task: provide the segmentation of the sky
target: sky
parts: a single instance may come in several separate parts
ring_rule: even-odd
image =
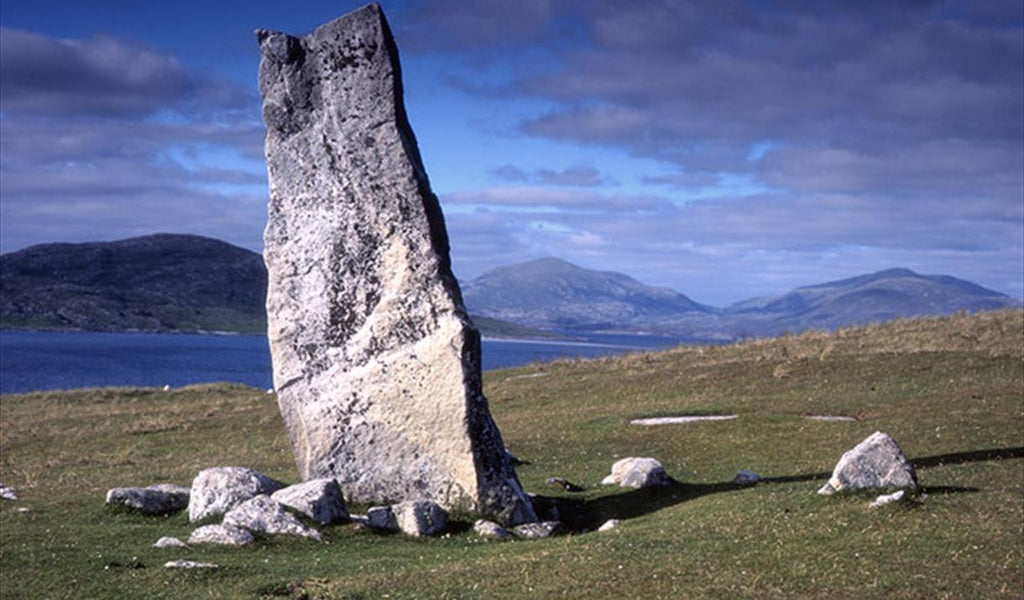
[[[713,306],[894,267],[959,277],[1019,298],[1024,294],[1024,12],[1018,0],[927,1],[612,0],[408,0],[382,3],[400,50],[408,112],[432,186],[443,204],[456,275],[465,281],[498,266],[554,255],[588,268],[626,273],[647,284],[668,287]],[[345,1],[264,2],[5,0],[0,6],[0,249],[8,252],[39,243],[113,240],[160,232],[205,234],[260,252],[266,216],[267,188],[257,77],[256,27],[302,34],[363,4]]]

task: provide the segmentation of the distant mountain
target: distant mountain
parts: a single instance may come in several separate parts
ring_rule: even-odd
[[[112,242],[43,244],[0,256],[0,329],[181,332],[222,331],[249,333],[266,333],[265,304],[267,274],[260,254],[220,241],[192,235],[160,234]],[[557,334],[474,315],[474,322],[486,337],[565,338]]]
[[[1020,306],[1020,302],[1009,296],[954,277],[941,275],[921,275],[907,269],[890,269],[875,273],[816,285],[801,287],[781,295],[756,298],[730,305],[723,310],[724,315],[738,320],[736,326],[751,332],[773,334],[788,330],[827,329],[891,320],[902,317],[945,315],[961,311],[972,312]]]
[[[43,244],[0,256],[0,327],[7,329],[67,329],[97,331],[216,331],[265,332],[264,302],[267,278],[261,257],[255,253],[217,240],[189,235],[156,234],[122,241],[73,244]]]
[[[704,316],[715,313],[714,309],[697,303],[680,293],[669,289],[647,286],[623,274],[585,269],[560,259],[548,257],[526,263],[496,268],[462,285],[462,290],[467,305],[473,313],[538,328],[589,331],[645,328],[692,313]]]

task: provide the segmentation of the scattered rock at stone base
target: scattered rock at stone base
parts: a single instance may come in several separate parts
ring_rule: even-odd
[[[188,506],[190,522],[195,522],[207,517],[221,515],[243,502],[260,494],[270,494],[286,486],[254,470],[243,467],[213,467],[202,471],[193,479]]]
[[[883,432],[875,432],[852,449],[843,454],[827,483],[818,490],[818,494],[827,495],[846,490],[881,488],[917,488],[916,472],[906,458],[895,441]]]
[[[127,507],[150,515],[162,515],[174,513],[183,510],[189,505],[190,489],[186,487],[168,483],[162,483],[144,487],[128,487],[112,488],[107,493],[105,502],[109,505]]]
[[[188,544],[200,544],[207,543],[238,546],[250,544],[254,541],[254,536],[249,531],[237,527],[220,524],[213,524],[200,527],[193,531],[188,540]]]
[[[168,548],[187,547],[187,544],[178,538],[169,536],[165,536],[158,539],[153,545],[154,547],[161,548]]]
[[[476,521],[473,527],[475,532],[482,537],[502,539],[508,538],[511,534],[499,524],[495,522],[481,519]]]
[[[270,198],[263,250],[268,273],[267,302],[268,339],[279,406],[302,479],[336,477],[349,503],[385,503],[393,499],[434,501],[444,507],[513,524],[537,520],[522,490],[482,391],[479,332],[472,325],[451,267],[449,243],[440,204],[429,183],[403,101],[399,59],[394,39],[379,4],[370,4],[297,37],[261,29],[256,31],[261,54],[259,76]]]
[[[524,539],[531,539],[544,538],[566,533],[567,530],[563,523],[556,521],[545,521],[543,522],[538,522],[522,524],[513,528],[512,532],[516,537]]]
[[[222,524],[248,530],[254,533],[262,533],[274,535],[290,535],[309,538],[321,541],[320,532],[302,523],[298,518],[286,511],[284,507],[267,495],[261,494],[250,499],[236,506],[226,513]]]
[[[394,532],[399,531],[399,525],[395,514],[390,506],[376,506],[368,509],[365,519],[365,524],[369,527],[374,530],[386,532]]]
[[[561,477],[551,477],[546,480],[546,485],[560,488],[567,492],[580,492],[585,490],[582,487],[571,482]]]
[[[320,478],[293,485],[275,492],[271,495],[272,499],[307,516],[322,525],[330,525],[349,521],[349,513],[341,489],[336,480],[329,478]]]
[[[746,487],[758,484],[763,479],[758,473],[747,470],[740,470],[731,482],[735,485]]]
[[[616,519],[609,519],[598,528],[598,532],[603,532],[612,530],[618,528],[620,524],[620,520]]]
[[[396,518],[399,528],[405,533],[414,537],[433,536],[444,532],[448,522],[448,514],[439,504],[429,501],[408,501],[391,506],[392,510]]]
[[[0,499],[15,501],[18,500],[18,495],[15,489],[0,483]]]
[[[195,569],[220,569],[219,565],[212,563],[189,560],[173,560],[165,563],[164,568]]]
[[[602,484],[608,485],[617,484],[621,487],[625,487],[637,489],[654,486],[662,486],[671,484],[671,479],[660,462],[653,458],[645,457],[626,457],[613,464],[610,475],[602,479]]]
[[[897,502],[903,499],[905,495],[905,490],[902,489],[890,494],[880,495],[868,505],[871,507],[880,507],[895,502]]]

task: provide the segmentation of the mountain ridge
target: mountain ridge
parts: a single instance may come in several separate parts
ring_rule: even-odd
[[[496,268],[461,284],[466,304],[483,334],[495,337],[545,337],[615,332],[652,333],[694,340],[725,341],[813,329],[832,329],[901,317],[937,315],[1021,306],[1020,300],[949,275],[921,275],[905,268],[894,268],[833,281],[803,286],[782,294],[752,298],[720,308],[701,304],[670,288],[648,286],[622,273],[587,269],[553,256]],[[74,329],[96,331],[225,331],[264,333],[266,274],[260,254],[218,240],[185,234],[158,234],[109,242],[42,244],[0,256],[0,329]]]

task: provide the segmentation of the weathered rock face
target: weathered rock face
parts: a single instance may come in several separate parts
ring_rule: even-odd
[[[450,267],[447,235],[439,203],[430,188],[404,108],[397,49],[379,6],[370,5],[324,25],[302,38],[262,30],[256,31],[262,54],[259,81],[263,102],[270,198],[264,257],[268,270],[268,331],[279,403],[302,478],[335,477],[351,503],[390,503],[411,500],[433,500],[448,509],[484,514],[512,523],[536,520],[530,502],[523,494],[481,390],[479,333],[471,325]]]
[[[319,540],[321,536],[318,531],[305,525],[297,518],[285,510],[283,506],[267,495],[258,495],[238,505],[227,512],[224,518],[223,525],[247,530],[251,532],[278,535],[291,535]]]
[[[883,432],[875,432],[841,457],[827,483],[818,490],[819,494],[826,495],[848,490],[878,488],[915,488],[917,484],[916,472],[893,439]]]
[[[304,482],[279,490],[271,495],[272,499],[281,504],[302,513],[323,525],[329,525],[346,521],[350,518],[340,487],[334,479],[322,478]]]
[[[208,517],[220,515],[248,499],[261,494],[270,494],[286,486],[256,471],[242,467],[215,467],[202,470],[193,480],[188,505],[190,522],[195,522]]]

